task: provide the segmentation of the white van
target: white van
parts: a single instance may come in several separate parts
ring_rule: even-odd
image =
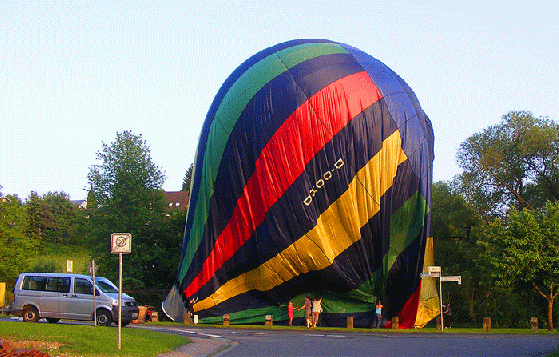
[[[22,316],[24,321],[31,321],[38,322],[40,318],[44,318],[51,323],[57,323],[60,319],[83,320],[93,321],[94,317],[92,277],[87,275],[55,273],[23,273],[18,276],[14,289],[14,300],[11,311],[14,315]],[[97,325],[110,326],[112,322],[118,323],[118,288],[108,279],[101,277],[95,277],[95,304]],[[138,318],[138,309],[135,299],[123,293],[121,297],[122,312],[121,319],[123,327]]]

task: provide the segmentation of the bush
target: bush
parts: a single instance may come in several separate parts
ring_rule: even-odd
[[[35,273],[53,273],[57,272],[58,268],[55,262],[51,261],[39,261],[31,268],[30,272]]]

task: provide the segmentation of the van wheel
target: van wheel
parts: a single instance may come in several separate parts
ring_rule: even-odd
[[[110,326],[112,323],[112,318],[110,313],[105,310],[99,310],[97,313],[97,321],[96,319],[97,325],[104,326]]]
[[[48,323],[52,323],[52,324],[56,323],[60,321],[60,318],[46,318],[46,319]]]
[[[26,306],[23,310],[23,321],[28,322],[38,322],[40,318],[38,310],[35,307],[31,306]]]

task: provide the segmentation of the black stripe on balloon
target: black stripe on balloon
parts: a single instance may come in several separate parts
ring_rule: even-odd
[[[382,147],[382,141],[393,133],[396,129],[381,99],[358,115],[329,142],[322,148],[308,164],[304,172],[288,189],[268,211],[264,220],[257,228],[255,232],[215,274],[198,292],[198,296],[208,296],[227,281],[257,267],[282,251],[314,227],[319,216],[345,192],[356,174]],[[309,206],[304,205],[310,189],[327,171],[332,171],[332,177]],[[341,158],[344,164],[340,169],[332,170]]]
[[[197,155],[195,165],[198,169],[201,169],[205,160],[206,143],[208,139],[212,123],[217,110],[225,96],[235,82],[249,69],[261,60],[274,53],[290,47],[308,43],[334,43],[328,40],[317,39],[315,40],[294,40],[279,44],[263,50],[252,56],[235,69],[224,82],[218,91],[209,109],[201,131],[199,142],[197,149]],[[202,175],[200,174],[193,176],[193,185],[189,203],[190,207],[196,207],[199,193]],[[188,235],[193,225],[195,209],[191,209],[188,213],[185,235]],[[180,262],[182,263],[187,244],[184,244]]]
[[[244,109],[236,123],[225,147],[216,179],[214,183],[214,193],[210,200],[210,211],[204,229],[204,237],[182,282],[183,289],[195,278],[213,247],[216,239],[227,224],[247,182],[254,172],[256,161],[264,147],[276,131],[295,110],[310,97],[336,80],[364,70],[347,54],[334,54],[317,57],[299,64],[275,78],[263,87],[251,100]],[[330,69],[330,75],[326,77],[321,69],[327,63],[336,63],[334,67]]]
[[[278,306],[303,293],[326,291],[343,294],[353,290],[372,278],[375,271],[382,268],[383,258],[389,250],[390,238],[390,217],[411,197],[417,193],[420,182],[413,172],[407,160],[399,166],[395,183],[382,198],[382,209],[361,228],[361,239],[352,245],[335,259],[332,265],[319,271],[312,271],[298,276],[268,291],[252,290],[229,299],[214,307],[198,312],[203,316],[220,316],[223,311],[234,312],[274,305]],[[374,282],[373,295],[379,297],[390,307],[389,312],[392,317],[400,311],[418,287],[420,270],[423,265],[423,257],[426,238],[425,229],[422,230],[397,258],[388,275]],[[386,283],[387,289],[383,291]]]

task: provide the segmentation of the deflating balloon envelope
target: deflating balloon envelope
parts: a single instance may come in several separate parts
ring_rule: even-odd
[[[353,316],[355,326],[370,327],[373,321],[375,300],[380,299],[384,306],[383,316],[388,320],[398,315],[401,327],[422,326],[436,314],[436,292],[418,276],[432,260],[430,196],[433,156],[433,134],[431,124],[409,86],[384,64],[356,48],[326,40],[294,40],[265,49],[241,64],[222,85],[209,110],[201,133],[195,161],[182,255],[176,283],[162,307],[169,316],[182,322],[182,311],[189,298],[199,298],[193,309],[202,322],[216,322],[227,312],[232,323],[263,323],[265,315],[274,315],[274,324],[287,320],[287,304],[291,299],[296,307],[302,306],[305,295],[323,297],[320,325],[344,325],[347,316]],[[427,303],[434,298],[435,305]]]

